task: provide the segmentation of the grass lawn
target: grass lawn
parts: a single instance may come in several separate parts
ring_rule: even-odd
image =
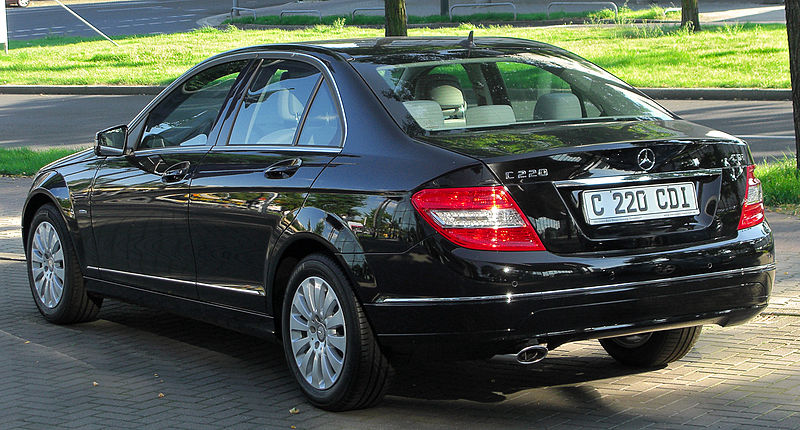
[[[316,16],[306,15],[285,15],[282,19],[279,15],[259,16],[255,19],[251,16],[225,20],[223,24],[231,23],[244,24],[279,25],[313,25],[317,24],[334,25],[383,25],[385,21],[383,15],[371,15],[363,14],[353,17],[349,15],[331,16],[323,16],[321,20]],[[467,15],[454,15],[452,20],[447,16],[440,15],[422,16],[408,16],[408,24],[424,24],[458,22],[463,23],[468,23],[494,21],[513,21],[515,16],[511,13],[482,13]],[[541,21],[549,19],[572,18],[587,18],[591,20],[598,20],[615,19],[614,12],[610,9],[606,9],[594,11],[568,12],[562,12],[555,7],[550,15],[543,13],[523,13],[517,14],[516,21]],[[661,20],[665,19],[680,20],[680,12],[671,11],[665,14],[665,8],[653,7],[636,11],[626,7],[620,7],[618,21],[635,20]]]
[[[476,36],[511,36],[539,40],[568,49],[602,66],[633,85],[641,87],[731,87],[790,88],[786,25],[751,25],[716,27],[706,26],[702,32],[690,35],[674,26],[594,26],[542,28],[480,27],[464,24],[456,28],[426,29],[409,29],[410,36],[465,36],[474,28]],[[0,55],[0,84],[56,84],[75,85],[98,84],[125,85],[159,85],[168,83],[197,62],[214,54],[233,48],[257,44],[308,40],[382,36],[384,30],[344,26],[341,22],[335,25],[322,25],[300,30],[262,30],[244,31],[231,28],[227,30],[205,29],[169,35],[115,37],[121,47],[114,47],[104,40],[54,37],[29,41],[11,41],[9,56]]]
[[[755,172],[756,177],[761,180],[764,194],[764,201],[765,205],[773,207],[792,207],[800,208],[800,173],[796,168],[796,159],[785,155],[783,159],[774,162],[757,165]]]
[[[8,149],[2,148],[0,151],[0,175],[15,175],[30,176],[37,172],[40,168],[54,161],[76,152],[76,149],[52,149],[41,151],[36,151],[25,148],[18,148]]]

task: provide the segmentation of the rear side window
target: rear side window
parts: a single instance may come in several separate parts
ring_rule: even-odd
[[[321,78],[321,73],[311,65],[295,61],[279,60],[275,61],[265,61],[259,68],[245,96],[234,123],[229,140],[228,145],[292,145],[296,133],[313,93]]]
[[[198,73],[174,90],[150,112],[138,149],[152,149],[182,146],[200,146],[208,144],[208,136],[227,97],[239,74],[249,61],[243,60],[213,66]]]
[[[314,98],[301,131],[298,141],[298,145],[309,146],[315,146],[336,147],[340,145],[342,137],[342,129],[339,114],[329,87],[326,83],[323,82]]]

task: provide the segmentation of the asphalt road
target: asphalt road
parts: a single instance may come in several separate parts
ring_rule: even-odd
[[[118,124],[127,123],[153,96],[53,96],[31,95],[0,95],[0,147],[47,147],[85,145],[90,144],[96,131]],[[758,161],[771,157],[781,157],[784,152],[794,154],[794,134],[792,120],[791,101],[740,101],[662,100],[661,104],[684,118],[743,138],[751,144],[751,150]]]
[[[183,32],[197,27],[197,21],[208,16],[229,12],[232,5],[232,0],[130,0],[126,1],[100,2],[68,5],[76,12],[102,31],[109,35],[152,34]],[[91,29],[60,7],[61,6],[40,6],[25,8],[7,8],[9,40],[19,40],[41,38],[49,35],[70,36],[98,36]],[[289,0],[239,0],[240,7],[261,7],[285,3]]]

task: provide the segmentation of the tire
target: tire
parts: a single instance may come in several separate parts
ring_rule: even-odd
[[[695,326],[686,328],[652,332],[637,335],[608,338],[599,340],[604,349],[617,361],[628,366],[641,367],[659,367],[681,359],[691,350],[699,337],[703,326]]]
[[[31,5],[31,0],[18,0],[16,5],[22,8],[25,8]]]
[[[80,268],[67,227],[58,210],[53,205],[45,204],[35,213],[29,229],[26,246],[26,259],[29,284],[36,306],[45,319],[55,324],[68,324],[95,320],[102,303],[102,298],[91,297],[87,294]]]
[[[339,411],[366,408],[378,403],[386,393],[393,371],[387,359],[381,351],[361,306],[354,296],[350,283],[341,269],[331,257],[320,254],[313,254],[300,261],[291,274],[283,300],[281,323],[282,338],[288,367],[304,393],[313,405],[326,410]],[[315,296],[306,292],[318,292],[323,294]],[[317,306],[319,302],[328,306]]]

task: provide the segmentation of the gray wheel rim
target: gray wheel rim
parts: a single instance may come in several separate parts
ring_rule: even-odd
[[[320,277],[308,277],[300,283],[292,299],[289,320],[289,330],[292,350],[295,363],[301,375],[312,387],[322,390],[330,388],[336,383],[342,373],[346,350],[346,325],[339,299],[331,286]]]
[[[31,273],[37,297],[42,305],[52,309],[60,303],[63,293],[65,274],[64,256],[61,242],[57,231],[51,223],[44,221],[37,226],[32,240],[31,253]]]
[[[611,339],[617,344],[625,348],[630,348],[630,349],[639,347],[645,344],[651,337],[653,333],[641,333],[643,334],[638,334],[613,338]]]

